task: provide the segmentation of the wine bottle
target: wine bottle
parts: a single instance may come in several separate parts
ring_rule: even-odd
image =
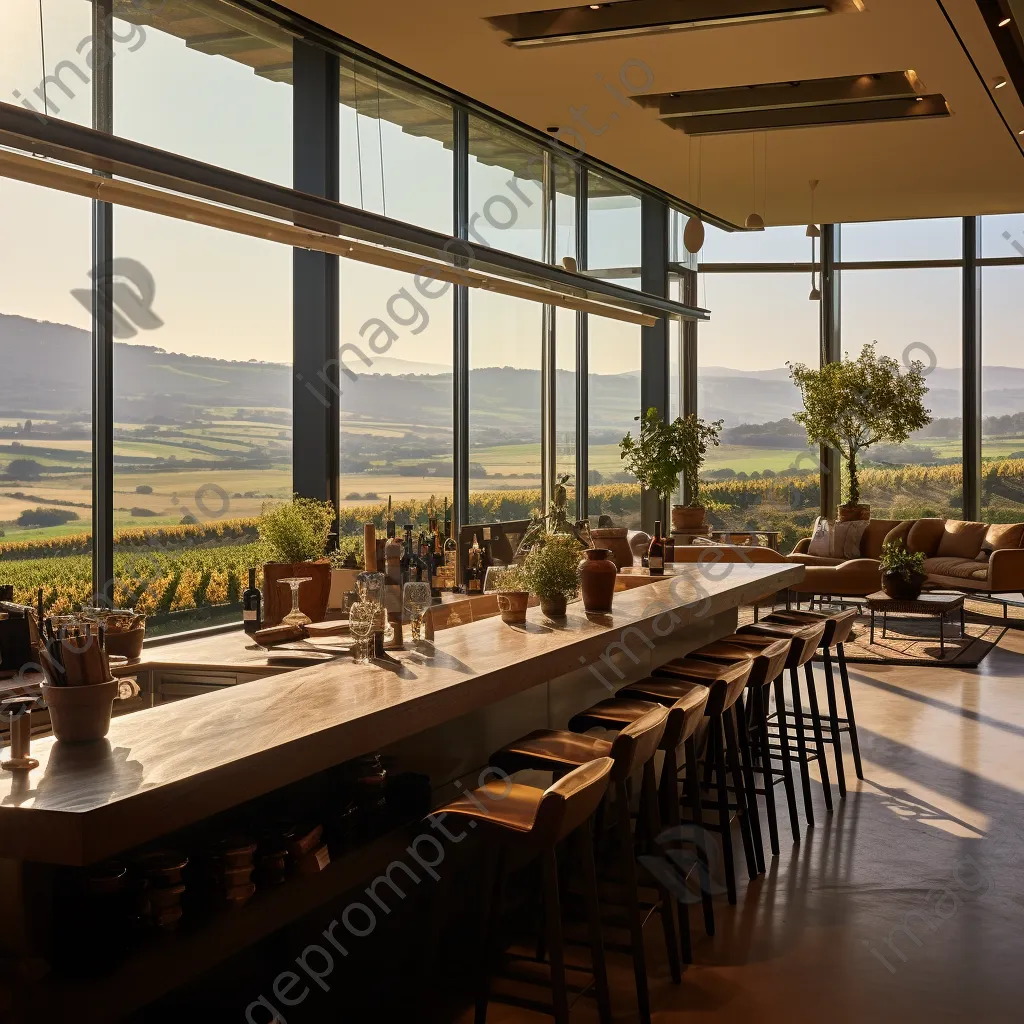
[[[484,573],[482,566],[482,552],[479,542],[479,536],[474,532],[473,542],[468,554],[466,574],[466,588],[469,593],[481,593],[483,589]]]
[[[650,544],[648,551],[648,567],[651,576],[664,575],[664,541],[661,535],[661,522],[656,520],[655,527],[655,532]]]
[[[413,527],[410,523],[405,526],[405,543],[400,565],[401,571],[401,581],[403,584],[411,580],[410,573],[412,569],[413,547]]]
[[[262,595],[256,584],[256,568],[250,568],[248,586],[242,595],[243,615],[243,628],[247,634],[254,634],[262,628]]]
[[[396,535],[396,523],[392,516],[392,498],[389,494],[388,502],[388,506],[386,524],[386,538],[394,538]]]
[[[446,519],[446,536],[443,548],[444,569],[446,586],[453,591],[457,583],[458,548],[454,534],[454,525],[451,519]]]

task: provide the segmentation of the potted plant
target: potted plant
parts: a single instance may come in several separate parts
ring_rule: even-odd
[[[682,473],[688,498],[688,505],[672,505],[672,527],[675,532],[698,531],[703,527],[706,511],[700,501],[700,472],[709,446],[718,446],[723,420],[707,422],[694,414],[668,422],[663,421],[655,407],[650,407],[643,418],[636,417],[641,423],[639,435],[635,440],[629,432],[620,443],[620,458],[626,462],[626,467],[647,490],[655,491],[664,500],[675,492]]]
[[[513,565],[491,570],[488,581],[491,590],[496,593],[499,611],[504,622],[511,625],[525,623],[530,594],[527,575],[522,565]]]
[[[883,591],[892,599],[913,601],[919,597],[926,579],[923,569],[925,554],[920,552],[910,553],[902,540],[884,542],[879,560]]]
[[[547,536],[543,544],[536,547],[527,556],[523,565],[524,578],[529,590],[538,596],[543,614],[550,618],[561,618],[565,616],[567,602],[578,597],[580,585],[578,567],[580,548],[575,536],[568,534],[552,534]]]
[[[299,591],[299,607],[314,622],[323,621],[327,609],[331,585],[331,563],[325,556],[327,542],[335,522],[336,514],[333,503],[294,495],[290,501],[264,504],[257,523],[264,561],[263,573],[264,579],[263,599],[264,625],[268,627],[279,624],[291,608],[290,591],[280,580],[309,577],[310,582],[301,585]]]
[[[870,519],[870,506],[861,503],[857,456],[865,449],[880,442],[902,444],[912,433],[931,423],[930,410],[924,408],[923,399],[928,390],[924,377],[924,364],[914,360],[903,373],[897,359],[878,355],[873,342],[864,346],[858,359],[827,363],[817,370],[800,363],[788,364],[792,380],[800,390],[804,408],[792,417],[804,426],[810,443],[823,445],[839,451],[845,461],[847,473],[847,501],[839,508],[840,520]]]

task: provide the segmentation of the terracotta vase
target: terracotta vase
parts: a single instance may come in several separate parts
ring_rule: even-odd
[[[694,533],[703,529],[706,516],[706,509],[700,506],[686,506],[679,504],[673,504],[671,509],[672,525],[673,532],[680,533]]]
[[[598,528],[590,530],[595,547],[607,549],[610,553],[611,558],[618,568],[629,567],[633,565],[633,552],[629,544],[627,528]]]
[[[52,730],[57,740],[68,743],[87,742],[101,740],[107,735],[110,725],[113,701],[118,694],[119,680],[111,680],[105,683],[55,687],[42,683],[42,695],[49,711]]]
[[[300,609],[315,623],[324,621],[331,592],[332,575],[330,561],[324,560],[293,563],[266,563],[263,568],[263,627],[268,628],[278,625],[292,608],[291,588],[281,583],[281,579],[309,577],[311,581],[301,585],[299,592]]]
[[[839,522],[846,522],[866,520],[870,520],[870,505],[864,504],[859,504],[853,505],[848,504],[844,505],[840,505],[838,509]]]
[[[927,577],[922,573],[917,573],[906,577],[898,573],[883,573],[881,577],[882,588],[889,597],[895,600],[914,601],[919,597]]]
[[[556,594],[541,598],[540,603],[542,613],[547,617],[552,619],[565,618],[567,609],[566,610],[567,603],[564,594]]]
[[[503,622],[512,625],[520,625],[526,623],[526,613],[529,601],[529,593],[525,591],[514,591],[510,592],[500,592],[496,595],[499,611]]]
[[[611,610],[614,591],[618,573],[618,568],[615,562],[610,559],[610,552],[606,549],[595,548],[584,551],[584,556],[579,565],[583,604],[587,612],[607,612]]]

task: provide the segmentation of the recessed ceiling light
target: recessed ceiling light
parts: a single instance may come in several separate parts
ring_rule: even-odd
[[[995,78],[993,84],[995,89],[1001,89],[1007,85],[1007,81],[1004,77],[1000,76]]]
[[[1004,27],[1008,26],[1011,22],[1012,18],[1008,17],[1004,17],[998,24],[999,27]]]

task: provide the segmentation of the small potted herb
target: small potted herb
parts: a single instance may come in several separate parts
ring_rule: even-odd
[[[524,624],[530,595],[527,575],[522,565],[510,566],[490,569],[488,580],[489,588],[496,594],[499,611],[504,622],[511,625]]]
[[[300,585],[299,596],[300,609],[314,622],[324,621],[331,589],[331,563],[326,556],[326,545],[337,517],[333,503],[295,496],[290,501],[264,504],[257,525],[264,556],[264,625],[269,627],[279,623],[292,606],[289,591],[280,581],[290,578],[309,578],[310,582]]]
[[[923,569],[925,554],[920,552],[914,553],[909,552],[902,540],[886,542],[883,546],[879,560],[883,590],[892,599],[913,601],[919,597],[926,579]]]
[[[567,534],[550,534],[545,539],[544,543],[531,551],[522,566],[529,589],[538,596],[543,614],[550,618],[563,618],[566,614],[567,601],[574,600],[579,594],[580,583],[578,566],[580,553],[579,544],[574,536]]]

